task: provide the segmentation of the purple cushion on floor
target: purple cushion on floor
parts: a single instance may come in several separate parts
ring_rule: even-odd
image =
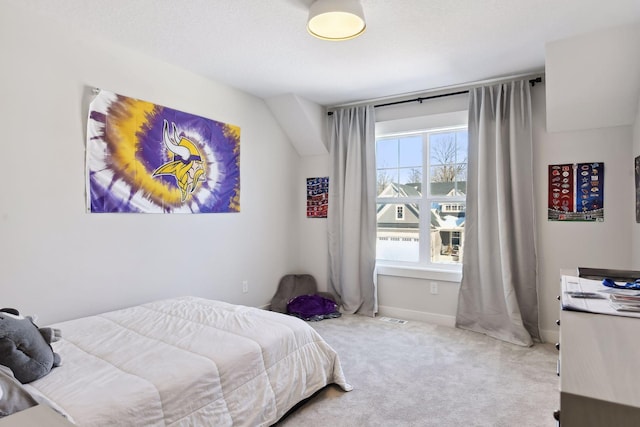
[[[306,320],[320,320],[331,317],[339,317],[340,315],[337,308],[337,304],[330,299],[316,294],[312,294],[310,295],[302,295],[292,298],[287,305],[287,313],[291,314]]]

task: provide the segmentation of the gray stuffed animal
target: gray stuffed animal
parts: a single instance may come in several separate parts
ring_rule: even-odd
[[[53,367],[59,366],[61,362],[60,356],[52,350],[50,343],[60,339],[60,330],[50,328],[39,328],[35,325],[30,317],[22,317],[17,310],[4,308],[0,312],[0,364],[11,369],[16,379],[25,384],[47,375]]]

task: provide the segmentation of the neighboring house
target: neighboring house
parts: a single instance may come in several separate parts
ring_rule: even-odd
[[[405,229],[409,233],[417,232],[419,225],[419,210],[418,203],[413,203],[409,204],[379,204],[377,208],[377,220],[379,233],[383,229],[388,228],[392,230]],[[421,198],[420,184],[402,184],[390,183],[381,193],[378,198]]]
[[[435,262],[459,261],[464,238],[465,206],[464,202],[450,201],[433,202],[430,210],[431,246],[431,259]],[[418,202],[414,203],[379,203],[377,207],[377,240],[389,240],[413,242],[419,242],[419,224],[420,218]],[[403,184],[391,183],[377,197],[382,198],[397,198],[401,200],[405,198],[422,198],[421,184],[417,183]],[[431,189],[433,193],[449,196],[463,196],[466,189],[466,182],[458,183],[457,191],[454,182],[442,182],[440,183],[431,183]]]

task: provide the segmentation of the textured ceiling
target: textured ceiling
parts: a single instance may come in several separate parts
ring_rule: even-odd
[[[640,21],[640,0],[362,0],[368,28],[360,38],[342,42],[319,41],[308,34],[305,27],[310,0],[19,0],[22,5],[80,32],[92,32],[98,36],[264,98],[292,93],[322,105],[333,105],[416,92],[505,76],[543,70],[546,43],[600,29]]]

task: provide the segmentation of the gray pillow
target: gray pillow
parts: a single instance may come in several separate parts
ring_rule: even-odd
[[[0,365],[0,417],[4,417],[36,405],[39,404],[30,393],[26,391],[20,382],[15,378],[11,369],[3,365]]]
[[[276,293],[272,299],[270,309],[277,312],[283,313],[287,313],[287,303],[293,298],[297,296],[309,294],[315,294],[317,291],[317,284],[315,278],[308,274],[289,274],[282,277],[279,283]]]

